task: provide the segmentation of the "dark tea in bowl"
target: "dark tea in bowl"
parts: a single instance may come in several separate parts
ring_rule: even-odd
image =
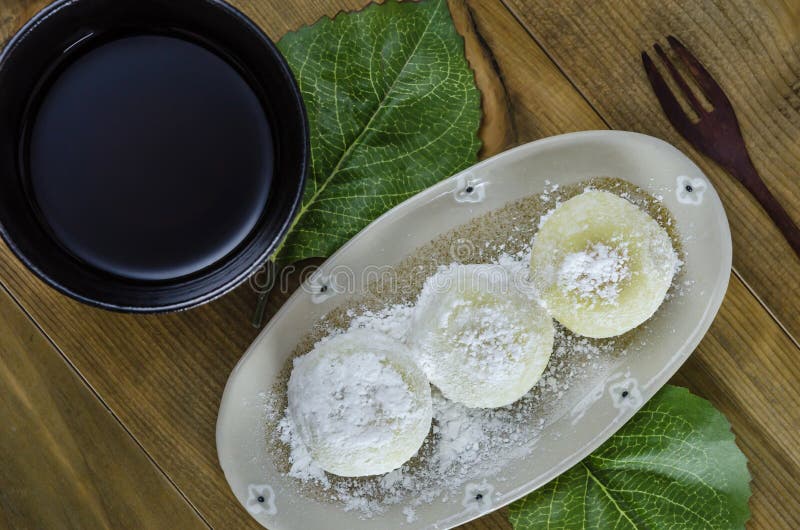
[[[119,311],[154,312],[187,308],[215,298],[239,284],[269,257],[289,228],[302,196],[309,156],[307,124],[301,96],[289,68],[271,41],[245,16],[221,1],[82,0],[56,2],[33,18],[8,44],[0,57],[0,165],[1,171],[0,222],[4,239],[23,262],[50,285],[83,302]]]

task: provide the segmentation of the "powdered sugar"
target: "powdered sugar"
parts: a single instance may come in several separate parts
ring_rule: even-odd
[[[316,464],[311,456],[307,447],[301,439],[293,420],[287,412],[283,417],[278,424],[277,433],[280,441],[289,447],[289,462],[291,466],[287,474],[304,482],[315,482],[326,488],[330,487],[330,483],[325,472],[320,466]]]
[[[344,478],[327,474],[314,464],[289,418],[283,418],[274,432],[272,451],[279,455],[286,449],[291,465],[281,456],[276,459],[276,465],[285,467],[286,475],[294,477],[299,503],[308,498],[331,503],[342,510],[353,511],[366,518],[380,515],[394,505],[409,524],[425,513],[417,507],[436,501],[461,505],[470,484],[488,480],[497,488],[505,479],[510,463],[533,452],[539,436],[553,422],[572,413],[574,403],[580,402],[591,389],[617,366],[628,345],[637,335],[630,334],[613,339],[590,339],[577,336],[557,324],[553,352],[544,375],[531,391],[512,405],[495,409],[471,409],[447,400],[435,388],[432,395],[433,427],[416,456],[392,472],[372,477]],[[298,346],[297,356],[307,352],[315,341],[326,335],[356,329],[375,330],[402,342],[407,341],[414,301],[425,279],[455,259],[468,263],[496,263],[506,269],[519,288],[530,290],[529,297],[534,298],[528,277],[530,243],[541,220],[559,204],[584,190],[585,183],[571,187],[548,186],[543,195],[526,198],[445,234],[410,257],[398,279],[396,291],[385,288],[369,292],[364,305],[347,305],[332,318],[328,318],[309,336],[312,341]],[[670,213],[649,204],[640,190],[630,196],[664,226],[671,226]],[[611,179],[599,179],[600,188],[627,193],[630,185]],[[454,242],[469,241],[471,245],[463,260],[453,257]],[[277,416],[281,417],[285,410],[280,383],[276,387]]]
[[[404,345],[379,332],[360,329],[321,341],[311,352],[294,360],[294,366],[288,385],[287,420],[282,424],[284,429],[296,432],[316,464],[330,472],[345,476],[373,475],[390,471],[408,460],[418,449],[430,429],[431,403],[429,383]],[[297,475],[303,475],[302,466],[306,459],[305,450],[289,457]],[[319,474],[312,468],[313,475]]]
[[[404,343],[406,342],[414,307],[409,304],[394,304],[376,311],[367,310],[358,314],[352,309],[348,311],[348,315],[351,319],[348,330],[365,329],[379,331],[394,339]]]
[[[382,514],[389,506],[400,504],[408,521],[414,521],[416,507],[436,499],[461,498],[464,485],[478,477],[491,476],[499,472],[509,461],[530,454],[542,429],[552,420],[567,412],[557,405],[567,392],[581,393],[581,381],[586,373],[601,373],[607,369],[610,354],[621,349],[614,341],[599,341],[576,337],[558,325],[553,353],[544,375],[536,386],[520,400],[509,406],[493,409],[469,408],[446,399],[435,388],[432,395],[433,428],[416,457],[399,468],[382,476],[347,479],[326,474],[311,459],[288,415],[281,420],[278,431],[281,441],[289,446],[291,467],[287,474],[319,489],[346,511],[355,511],[366,518]],[[407,305],[391,305],[379,310],[351,311],[349,330],[376,330],[401,341],[407,338],[414,307]],[[517,255],[502,255],[497,261],[510,270],[523,271],[528,265],[527,253],[522,252]]]
[[[591,245],[584,251],[572,253],[565,256],[558,271],[558,280],[561,287],[567,291],[576,293],[582,300],[592,300],[599,299],[606,303],[612,304],[616,303],[619,295],[621,283],[631,278],[627,245],[623,241],[613,247],[599,242]]]
[[[443,315],[442,320],[447,319],[454,328],[452,336],[454,348],[462,352],[467,368],[487,378],[507,379],[505,372],[511,371],[513,365],[524,357],[526,352],[525,332],[520,333],[516,327],[516,320],[505,309],[514,309],[510,304],[504,304],[501,308],[480,306],[470,301],[459,301],[454,303],[448,315]]]
[[[542,373],[552,350],[553,334],[552,320],[545,311],[518,291],[507,269],[497,264],[452,264],[442,268],[426,281],[416,307],[409,343],[421,366],[431,381],[448,398],[471,407],[498,407],[514,402],[527,392]]]

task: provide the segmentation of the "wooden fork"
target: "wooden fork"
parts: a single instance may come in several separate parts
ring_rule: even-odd
[[[706,110],[660,45],[654,43],[654,48],[680,91],[699,118],[696,122],[685,113],[678,101],[646,52],[642,52],[643,64],[653,89],[666,116],[678,132],[697,149],[718,163],[741,182],[758,201],[780,230],[796,254],[800,257],[800,231],[786,211],[769,190],[759,175],[749,155],[732,105],[721,88],[695,56],[674,36],[668,36],[667,40],[690,74],[713,109]]]

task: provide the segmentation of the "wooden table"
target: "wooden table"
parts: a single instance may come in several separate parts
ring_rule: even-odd
[[[767,183],[798,223],[800,218],[800,7],[798,0],[594,0],[453,0],[450,6],[484,97],[483,157],[525,142],[568,131],[611,128],[644,132],[673,142],[700,164],[718,190],[728,212],[734,240],[734,266],[725,302],[708,335],[673,381],[712,401],[729,419],[753,474],[750,527],[800,529],[800,264],[769,219],[739,184],[688,146],[667,124],[650,90],[640,64],[639,52],[670,33],[678,36],[703,60],[734,102],[753,158]],[[256,528],[255,524],[233,498],[217,462],[214,434],[218,405],[229,371],[258,332],[248,324],[257,296],[247,285],[209,305],[185,313],[157,316],[125,316],[88,308],[54,292],[33,276],[2,245],[0,257],[0,526],[10,528],[204,528]],[[274,38],[339,10],[362,7],[364,0],[235,0],[236,4]],[[0,44],[45,4],[42,0],[0,0]],[[465,527],[473,529],[510,528],[502,509]],[[283,300],[273,299],[268,310],[273,313]]]

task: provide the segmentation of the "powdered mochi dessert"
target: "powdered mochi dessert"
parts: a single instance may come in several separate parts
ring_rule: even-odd
[[[496,265],[464,265],[454,264],[442,269],[426,281],[417,303],[410,331],[409,342],[423,370],[445,397],[470,407],[492,408],[511,404],[528,392],[542,375],[553,349],[554,329],[552,320],[536,303],[521,293],[507,269]]]
[[[354,330],[331,338],[318,344],[311,352],[295,359],[288,385],[288,412],[299,435],[315,463],[330,473],[348,477],[382,474],[395,470],[417,453],[430,429],[432,417],[432,405],[430,385],[424,374],[416,365],[404,345],[376,331]]]
[[[649,319],[663,302],[678,265],[678,259],[668,234],[652,217],[624,198],[605,191],[588,191],[561,204],[543,223],[533,242],[531,261],[531,279],[551,315],[574,333],[593,338],[607,338],[625,333]]]

